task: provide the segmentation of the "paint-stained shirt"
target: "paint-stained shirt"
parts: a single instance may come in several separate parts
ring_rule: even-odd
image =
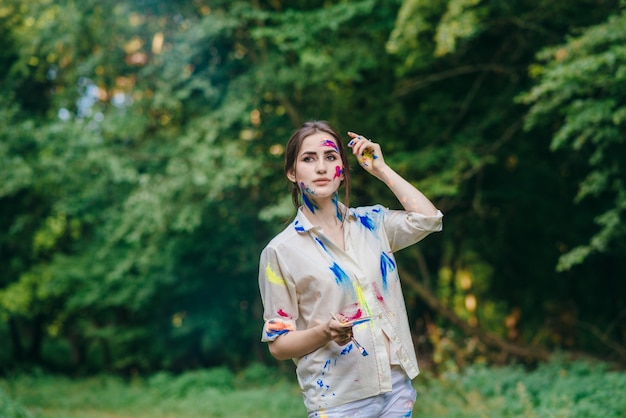
[[[264,309],[264,325],[261,341],[269,342],[290,331],[307,329],[328,321],[331,312],[358,323],[352,327],[354,336],[366,352],[362,354],[353,343],[341,346],[332,341],[304,357],[295,359],[297,376],[307,410],[316,411],[391,391],[390,364],[400,364],[412,380],[419,372],[417,361],[395,259],[393,253],[419,241],[431,233],[442,230],[442,213],[432,216],[397,210],[390,210],[380,205],[350,209],[343,229],[345,251],[326,238],[321,228],[312,225],[300,209],[292,223],[267,244],[260,257],[259,283]],[[391,346],[391,359],[387,352],[383,332],[387,336]],[[359,317],[369,319],[358,324]]]

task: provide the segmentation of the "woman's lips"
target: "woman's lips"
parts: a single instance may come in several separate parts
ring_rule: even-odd
[[[322,186],[327,184],[331,182],[331,180],[329,179],[317,179],[313,181],[313,183],[319,186]]]

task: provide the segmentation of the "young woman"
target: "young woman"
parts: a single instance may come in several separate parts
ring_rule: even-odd
[[[348,208],[350,173],[347,154],[339,134],[325,121],[312,121],[306,123],[291,136],[285,150],[285,173],[292,185],[292,198],[298,214],[290,225],[269,242],[260,256],[259,283],[264,309],[263,341],[268,342],[271,355],[280,360],[293,359],[309,417],[411,417],[416,395],[410,382],[419,372],[400,283],[393,253],[419,241],[430,233],[441,230],[443,215],[423,194],[386,164],[379,144],[351,132],[349,146],[361,167],[387,185],[399,200],[405,210],[390,210],[380,205]],[[338,190],[342,184],[345,188],[344,204],[338,200]]]

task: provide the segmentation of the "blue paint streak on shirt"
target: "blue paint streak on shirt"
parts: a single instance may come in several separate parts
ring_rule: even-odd
[[[268,338],[273,338],[273,337],[282,335],[287,333],[291,331],[290,330],[284,329],[283,330],[267,331],[266,332]]]
[[[328,251],[325,245],[322,240],[318,239],[320,238],[315,237],[315,241],[324,249],[324,251],[328,253]]]
[[[392,258],[386,253],[382,251],[380,262],[380,268],[382,277],[383,287],[384,290],[387,290],[388,285],[387,276],[388,272],[395,271],[396,266]]]
[[[343,349],[340,354],[341,355],[345,355],[352,351],[353,346],[352,342],[345,347]]]
[[[303,226],[301,225],[300,225],[299,221],[296,220],[294,227],[297,232],[304,232],[305,230]]]
[[[333,264],[330,268],[330,270],[334,273],[336,282],[339,285],[344,285],[349,283],[349,278],[348,276],[342,268],[335,262],[333,262]]]
[[[367,215],[359,216],[359,219],[362,225],[364,225],[368,230],[372,231],[375,229],[375,225],[371,218],[366,214]]]

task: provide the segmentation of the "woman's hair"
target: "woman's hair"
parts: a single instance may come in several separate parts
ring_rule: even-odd
[[[343,165],[343,174],[344,178],[342,182],[344,189],[344,197],[343,202],[346,207],[349,207],[350,179],[350,170],[347,153],[341,137],[338,132],[325,121],[314,120],[306,122],[297,130],[291,136],[286,145],[284,167],[285,174],[288,174],[292,169],[295,173],[297,159],[300,149],[305,138],[312,135],[320,132],[324,132],[333,138],[336,142]],[[301,191],[297,183],[292,182],[291,194],[293,204],[296,209],[300,206]]]

